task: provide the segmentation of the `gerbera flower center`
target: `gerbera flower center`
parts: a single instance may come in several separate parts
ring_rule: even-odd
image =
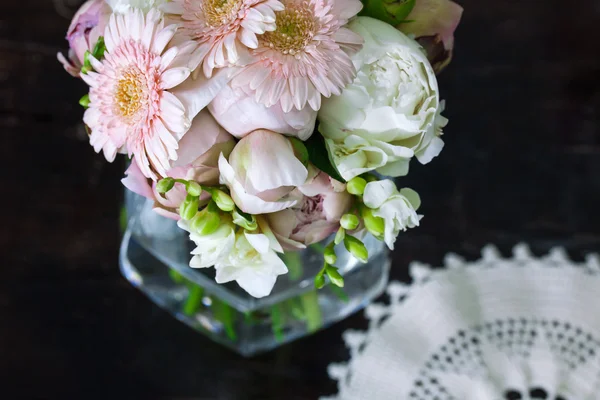
[[[207,27],[216,28],[228,24],[236,18],[243,2],[242,0],[199,0],[203,2],[204,21]]]
[[[115,108],[116,113],[126,120],[130,121],[135,118],[138,113],[148,105],[148,90],[145,77],[139,70],[132,68],[123,72],[117,82],[115,90],[114,99]]]
[[[261,38],[267,46],[285,54],[293,55],[304,50],[304,49],[312,39],[314,35],[316,26],[312,10],[308,8],[306,4],[298,4],[296,5],[286,5],[286,9],[276,13],[276,30],[272,32],[265,32]]]

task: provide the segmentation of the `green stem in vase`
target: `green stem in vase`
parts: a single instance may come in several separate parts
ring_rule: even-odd
[[[349,298],[348,296],[343,289],[331,283],[328,287],[337,298],[341,301],[345,303],[349,303]]]
[[[310,333],[317,331],[322,325],[322,317],[318,299],[318,294],[316,290],[312,290],[300,296],[306,319],[307,329]]]
[[[277,342],[284,342],[284,334],[283,330],[285,322],[284,314],[281,309],[281,305],[277,304],[271,308],[271,321],[273,333]]]
[[[235,330],[235,310],[231,306],[224,302],[215,298],[212,298],[213,314],[216,319],[222,323],[223,327],[228,338],[232,341],[237,341],[237,334]]]
[[[174,282],[178,284],[184,284],[186,279],[180,273],[173,269],[170,269],[169,271],[169,275],[170,277],[173,281]]]
[[[303,273],[302,259],[301,258],[300,253],[296,252],[287,252],[282,255],[283,260],[287,267],[289,272],[289,280],[296,281],[302,277]]]
[[[198,310],[202,304],[202,298],[204,293],[204,289],[199,286],[195,285],[190,285],[188,297],[183,306],[182,310],[185,315],[190,316],[194,315]]]

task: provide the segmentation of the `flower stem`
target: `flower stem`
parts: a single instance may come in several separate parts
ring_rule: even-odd
[[[271,321],[273,333],[275,337],[276,341],[280,343],[284,341],[284,333],[283,331],[285,318],[283,313],[281,309],[281,305],[277,304],[271,308]]]
[[[227,336],[231,341],[237,341],[237,336],[234,325],[235,323],[235,310],[231,306],[224,302],[213,297],[213,305],[214,309],[213,313],[215,318],[222,323],[224,329]]]
[[[303,272],[303,268],[300,253],[296,252],[287,252],[283,254],[283,260],[287,267],[289,271],[289,280],[296,281],[302,277]]]
[[[201,287],[196,285],[191,285],[189,289],[189,293],[188,297],[183,306],[183,313],[188,316],[194,315],[202,304],[202,298],[205,290]]]
[[[304,313],[306,318],[307,328],[310,333],[317,331],[321,327],[322,323],[322,317],[320,308],[318,300],[318,294],[316,290],[313,290],[301,295],[301,299],[302,305],[304,309]]]

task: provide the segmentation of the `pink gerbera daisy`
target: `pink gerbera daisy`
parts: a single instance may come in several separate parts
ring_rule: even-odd
[[[356,71],[347,52],[360,50],[363,42],[362,38],[343,26],[361,10],[363,4],[358,0],[283,0],[285,9],[276,13],[276,30],[260,35],[258,47],[251,52],[255,60],[232,80],[231,87],[239,87],[248,93],[254,93],[256,101],[269,107],[280,102],[284,112],[288,112],[294,107],[300,111],[308,103],[313,110],[319,110],[322,96],[339,95],[344,87],[353,81]]]
[[[90,86],[90,104],[84,115],[84,121],[91,131],[90,141],[96,152],[103,151],[107,161],[113,161],[118,150],[133,156],[144,176],[157,180],[158,175],[164,176],[170,167],[170,161],[177,158],[178,141],[191,126],[182,102],[168,90],[183,82],[190,74],[189,68],[178,65],[178,57],[183,51],[177,46],[164,51],[176,32],[177,25],[164,26],[161,12],[151,10],[146,16],[142,11],[135,9],[125,14],[113,14],[104,33],[106,51],[102,61],[91,58],[91,64],[95,71],[81,76]]]
[[[248,49],[255,49],[258,45],[257,36],[269,31],[275,31],[275,12],[283,10],[283,4],[277,0],[174,0],[165,4],[162,8],[166,13],[176,15],[181,19],[182,25],[181,34],[187,38],[194,40],[198,46],[192,55],[190,67],[195,70],[201,63],[206,77],[210,77],[214,68],[220,68],[243,64],[250,60]]]

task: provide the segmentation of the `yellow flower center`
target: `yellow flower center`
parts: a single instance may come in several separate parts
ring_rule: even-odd
[[[228,24],[235,19],[242,5],[242,0],[201,0],[203,2],[204,19],[207,26],[213,28]]]
[[[313,38],[316,27],[311,10],[306,7],[301,6],[299,7],[291,7],[276,13],[276,30],[272,32],[265,32],[261,38],[267,46],[276,50],[284,54],[294,55],[303,50]]]
[[[132,70],[131,69],[122,73],[122,74],[117,83],[115,93],[115,104],[117,114],[128,120],[133,118],[148,103],[146,85],[144,85],[145,80],[140,71]]]

